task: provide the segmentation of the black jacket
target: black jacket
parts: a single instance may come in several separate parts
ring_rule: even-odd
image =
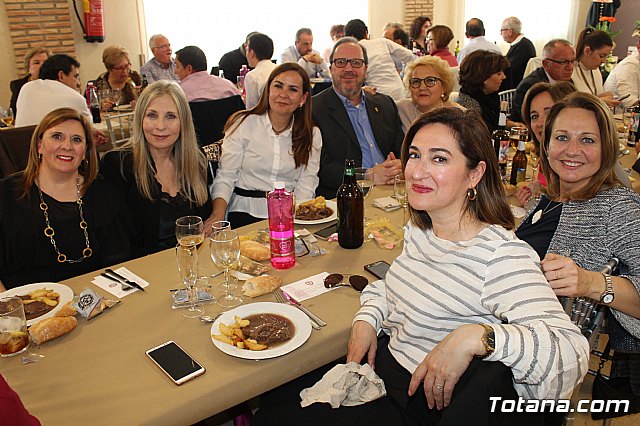
[[[539,82],[550,82],[543,67],[539,67],[521,81],[517,88],[513,98],[510,119],[513,121],[522,122],[521,111],[524,97],[531,86]]]
[[[500,91],[516,88],[521,81],[522,81],[527,64],[530,59],[536,56],[536,51],[532,42],[524,36],[519,42],[514,45],[511,45],[506,55],[510,65],[506,71],[507,77],[503,82],[500,88]]]

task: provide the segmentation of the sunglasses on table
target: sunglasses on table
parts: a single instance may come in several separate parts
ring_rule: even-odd
[[[435,77],[426,77],[421,79],[419,78],[410,78],[409,83],[410,87],[417,89],[421,86],[422,82],[424,82],[425,86],[430,87],[434,87],[437,83],[439,81],[443,81],[439,78]]]
[[[362,292],[369,282],[367,278],[361,275],[345,274],[333,273],[324,278],[324,286],[327,288],[332,288],[337,286],[341,286],[348,285],[360,292]]]
[[[353,68],[358,68],[362,67],[365,63],[364,59],[354,58],[349,59],[345,58],[337,58],[332,61],[332,62],[335,66],[339,68],[343,68],[346,67],[347,63],[350,63]]]

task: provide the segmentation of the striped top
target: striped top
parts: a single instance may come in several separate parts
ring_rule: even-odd
[[[455,242],[438,238],[431,230],[423,231],[410,224],[405,232],[405,244],[403,252],[393,263],[385,279],[373,283],[364,290],[361,297],[362,307],[354,319],[368,322],[378,331],[382,330],[390,336],[389,348],[396,360],[411,373],[432,349],[452,331],[464,324],[490,323],[495,331],[495,351],[486,361],[499,361],[512,368],[515,389],[524,399],[567,398],[585,375],[588,366],[589,348],[586,340],[564,312],[557,298],[540,271],[538,256],[526,243],[517,239],[513,233],[497,225],[487,226],[471,240]]]

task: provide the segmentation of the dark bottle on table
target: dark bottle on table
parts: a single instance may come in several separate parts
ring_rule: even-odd
[[[142,77],[142,82],[140,86],[140,92],[141,94],[148,85],[148,80],[146,74],[143,74]]]
[[[627,141],[627,145],[631,147],[635,147],[640,141],[640,104],[636,104],[632,109],[632,113],[630,119],[629,135]]]
[[[92,115],[94,125],[95,123],[101,123],[100,106],[99,97],[98,99],[97,89],[91,81],[88,85],[89,103],[90,111]]]
[[[525,181],[526,175],[527,163],[527,159],[525,151],[526,146],[526,142],[521,140],[518,145],[518,150],[513,159],[510,180],[511,185],[517,185],[517,183]]]
[[[506,167],[507,163],[506,156],[506,152],[509,147],[510,141],[510,133],[506,128],[506,123],[507,109],[508,105],[507,101],[502,101],[498,124],[498,129],[493,131],[492,138],[500,172],[503,177],[506,173]]]
[[[338,229],[338,241],[341,247],[349,249],[354,249],[359,247],[363,244],[364,238],[364,198],[362,190],[356,181],[355,164],[354,160],[345,160],[345,170],[342,185],[338,188],[336,200],[337,201]]]

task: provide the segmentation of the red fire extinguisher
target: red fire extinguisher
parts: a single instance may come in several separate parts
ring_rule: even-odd
[[[104,31],[103,6],[103,0],[82,0],[83,6],[84,17],[83,21],[84,25],[80,22],[84,32],[84,37],[87,42],[104,42],[105,38]],[[75,1],[74,3],[74,9],[75,7]]]

